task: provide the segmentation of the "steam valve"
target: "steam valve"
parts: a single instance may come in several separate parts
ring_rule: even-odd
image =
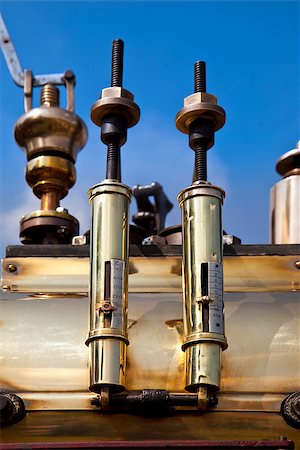
[[[33,192],[41,201],[40,209],[23,217],[20,222],[20,239],[23,244],[58,244],[71,243],[72,237],[79,234],[79,224],[76,218],[71,215],[64,208],[60,207],[60,200],[66,196],[69,190],[74,184],[76,179],[75,164],[77,155],[86,143],[87,137],[87,130],[83,121],[74,113],[73,94],[75,79],[74,75],[71,71],[67,71],[64,76],[64,80],[68,94],[67,110],[59,107],[59,90],[55,85],[48,83],[42,88],[40,107],[32,108],[32,74],[29,70],[24,72],[25,114],[19,118],[15,126],[14,135],[18,145],[25,148],[27,158],[26,175],[26,180]]]
[[[198,393],[198,409],[207,409],[209,402],[209,397],[220,388],[221,360],[221,351],[228,347],[224,332],[223,303],[223,257],[221,208],[225,194],[221,188],[211,185],[207,180],[207,165],[206,152],[214,143],[214,133],[225,124],[225,111],[217,104],[217,97],[206,93],[206,84],[205,63],[199,60],[194,66],[195,82],[195,93],[184,99],[184,108],[179,111],[176,117],[176,125],[179,130],[189,135],[189,144],[195,153],[195,163],[193,179],[193,184],[185,189],[177,196],[182,212],[183,261],[184,339],[182,348],[185,353],[186,381],[186,391]]]

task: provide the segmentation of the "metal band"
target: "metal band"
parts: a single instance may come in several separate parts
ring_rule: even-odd
[[[198,196],[209,196],[218,198],[221,202],[223,205],[223,201],[225,196],[225,191],[217,186],[211,185],[209,183],[201,184],[197,184],[195,183],[182,191],[179,193],[177,198],[181,206],[184,201],[190,198]]]
[[[185,351],[185,349],[189,346],[195,345],[204,342],[209,342],[218,343],[222,348],[224,350],[228,347],[227,340],[224,335],[222,335],[215,333],[209,333],[201,332],[199,333],[194,333],[191,335],[187,336],[182,346],[182,350]]]
[[[89,202],[91,203],[94,198],[99,195],[105,193],[117,193],[125,196],[131,201],[132,196],[132,192],[131,188],[124,184],[115,182],[115,181],[105,179],[100,183],[93,186],[88,192],[89,198]]]

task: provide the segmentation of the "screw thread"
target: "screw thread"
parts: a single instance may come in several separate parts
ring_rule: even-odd
[[[195,165],[193,177],[193,182],[198,181],[207,181],[207,152],[205,147],[203,146],[197,146],[195,149]]]
[[[115,180],[119,182],[121,181],[120,168],[120,147],[114,143],[110,143],[107,147],[107,157],[106,174],[106,178]]]
[[[206,92],[206,65],[204,61],[197,61],[194,65],[194,91],[195,93],[202,92]]]
[[[41,105],[45,105],[50,107],[58,107],[59,105],[59,89],[55,86],[54,85],[49,83],[44,86],[41,91],[40,101]]]
[[[113,42],[112,47],[112,65],[111,82],[111,86],[114,87],[122,87],[123,75],[123,64],[124,48],[124,44],[123,40],[119,39],[115,39]]]
[[[195,154],[195,161],[193,178],[193,182],[198,181],[207,181],[207,150],[205,146],[198,145],[194,148]],[[194,65],[194,93],[202,92],[206,92],[206,65],[204,61],[197,61]]]

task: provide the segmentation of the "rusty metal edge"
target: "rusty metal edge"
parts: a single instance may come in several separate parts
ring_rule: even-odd
[[[41,442],[35,443],[10,443],[0,444],[0,450],[20,450],[61,449],[100,449],[107,448],[112,449],[127,448],[144,448],[153,449],[158,448],[179,449],[183,450],[192,448],[201,450],[213,448],[217,449],[228,450],[236,448],[246,448],[249,450],[258,448],[271,450],[294,449],[294,442],[286,439],[284,440],[261,440],[257,441],[235,440],[203,440],[199,441],[189,440],[182,440],[178,441],[168,440],[125,441],[110,441],[88,442]]]
[[[9,245],[6,249],[6,258],[27,257],[89,257],[89,253],[90,249],[89,245],[79,245],[77,246],[65,244],[67,245]],[[250,245],[238,244],[224,245],[224,256],[275,256],[300,255],[300,244],[282,244],[278,245],[268,244]],[[132,244],[130,247],[129,256],[133,257],[137,256],[152,257],[170,256],[177,257],[182,257],[182,249],[181,245],[142,245]]]

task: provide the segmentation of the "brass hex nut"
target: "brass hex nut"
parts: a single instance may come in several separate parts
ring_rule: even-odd
[[[189,134],[189,129],[191,124],[196,120],[200,118],[208,119],[213,121],[214,125],[214,131],[216,131],[223,127],[225,123],[226,115],[224,109],[217,104],[217,97],[211,94],[200,92],[202,93],[195,93],[188,96],[184,100],[184,107],[177,113],[176,118],[176,126],[178,130],[186,134]]]
[[[100,99],[96,101],[93,105],[91,109],[91,119],[96,125],[101,126],[103,122],[104,117],[110,114],[118,114],[124,116],[126,120],[128,129],[138,123],[140,116],[140,110],[138,106],[134,101],[134,97],[132,93],[125,89],[121,87],[110,87],[102,90]]]
[[[195,104],[204,103],[210,103],[216,105],[217,105],[217,97],[211,94],[200,92],[199,93],[195,93],[185,97],[184,102],[184,107]]]
[[[121,87],[107,87],[109,88],[104,88],[101,93],[101,99],[108,98],[126,98],[132,101],[134,101],[134,97],[132,93],[129,91]]]

